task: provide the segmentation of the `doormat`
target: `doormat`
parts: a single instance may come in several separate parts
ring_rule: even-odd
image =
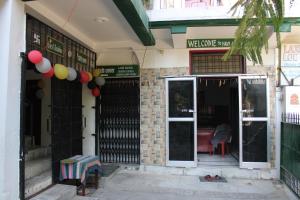
[[[199,176],[200,181],[203,182],[222,182],[226,183],[227,181],[225,178],[217,175],[215,176],[205,175],[207,176]]]
[[[118,165],[104,164],[102,165],[101,166],[102,170],[101,175],[103,177],[108,177],[120,167]]]

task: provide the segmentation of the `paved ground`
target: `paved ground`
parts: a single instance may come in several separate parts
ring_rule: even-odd
[[[276,182],[260,180],[251,180],[229,179],[227,183],[203,182],[199,182],[199,177],[193,176],[180,176],[170,175],[144,174],[134,171],[126,171],[122,170],[115,174],[110,178],[102,180],[101,187],[90,196],[96,199],[107,200],[197,200],[201,199],[208,200],[223,200],[227,199],[242,200],[250,200],[257,199],[262,200],[266,199],[279,200],[298,199],[282,185],[280,183]]]

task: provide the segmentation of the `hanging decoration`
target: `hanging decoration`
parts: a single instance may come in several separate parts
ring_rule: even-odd
[[[92,95],[96,97],[100,96],[100,89],[98,87],[94,87],[96,88],[92,89]]]
[[[42,62],[43,57],[41,52],[37,50],[33,50],[29,52],[28,55],[28,60],[34,64],[38,64],[38,63]]]
[[[105,85],[105,79],[102,77],[97,77],[96,76],[95,81],[97,84],[97,85],[101,86]]]
[[[61,80],[63,80],[67,78],[68,76],[68,68],[61,64],[55,64],[54,67],[54,73],[57,78]]]
[[[52,66],[49,71],[45,73],[42,74],[43,77],[48,78],[52,78],[54,74],[54,69]]]
[[[80,78],[81,76],[80,81],[80,82],[84,84],[89,82],[89,76],[87,72],[83,71],[80,72]]]
[[[89,89],[93,89],[97,87],[97,85],[93,79],[92,81],[90,81],[87,85],[87,86]]]
[[[79,81],[84,84],[88,82],[87,87],[92,90],[91,91],[92,95],[96,97],[100,96],[100,86],[103,86],[105,83],[105,79],[101,77],[99,77],[100,75],[100,69],[96,69],[91,73],[92,72],[80,71],[80,72],[71,67],[67,67],[62,64],[56,64],[52,67],[50,62],[47,58],[43,57],[42,53],[37,50],[33,50],[28,53],[27,57],[29,61],[36,65],[37,74],[38,72],[42,73],[42,76],[46,78],[52,78],[55,74],[55,77],[61,80],[67,79],[69,81]],[[41,99],[44,95],[44,90],[40,89],[35,94],[37,98]],[[42,83],[44,82],[40,82],[39,84],[39,88],[44,88]],[[97,78],[93,79],[93,76]]]
[[[35,65],[37,70],[41,73],[46,73],[50,70],[51,66],[51,65],[50,61],[46,58],[42,57],[42,61],[36,64]]]
[[[76,70],[70,67],[68,67],[68,73],[67,80],[72,81],[76,80],[77,76],[77,74]]]
[[[89,81],[92,81],[93,77],[92,73],[88,72],[87,73],[89,77]]]
[[[99,77],[101,74],[101,70],[99,69],[94,69],[93,72],[93,76],[95,77]]]

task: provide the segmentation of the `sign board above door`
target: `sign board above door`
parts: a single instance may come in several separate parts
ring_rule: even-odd
[[[97,68],[101,69],[101,76],[104,77],[135,77],[139,76],[139,66],[137,65],[115,65],[111,66],[98,66]]]
[[[187,48],[229,48],[232,44],[234,40],[235,39],[226,38],[228,39],[187,39]]]

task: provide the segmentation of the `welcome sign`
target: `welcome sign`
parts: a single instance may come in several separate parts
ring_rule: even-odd
[[[230,48],[234,40],[235,39],[188,39],[187,42],[187,48]]]

